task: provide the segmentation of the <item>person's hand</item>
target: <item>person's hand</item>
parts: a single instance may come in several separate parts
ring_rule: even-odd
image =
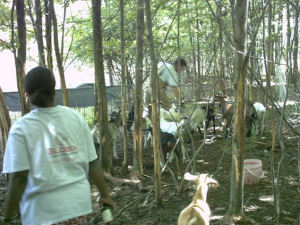
[[[98,202],[100,209],[103,203],[104,204],[111,206],[113,208],[115,208],[114,204],[111,198],[109,197],[101,197],[101,198]]]

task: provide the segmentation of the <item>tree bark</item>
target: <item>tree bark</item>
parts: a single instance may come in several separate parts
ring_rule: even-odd
[[[46,59],[48,68],[52,71],[53,71],[53,66],[52,49],[52,26],[51,17],[50,0],[44,0],[45,14],[45,20],[46,32],[45,36],[46,40],[46,54],[47,52]]]
[[[54,45],[56,58],[58,70],[59,71],[61,87],[63,100],[63,104],[66,106],[68,106],[68,91],[66,87],[64,72],[63,63],[63,55],[60,53],[58,35],[58,27],[56,15],[54,5],[53,0],[50,0],[50,4],[51,18],[53,23],[53,27]]]
[[[273,2],[269,1],[268,10],[269,8],[268,15],[268,52],[267,50],[268,55],[268,59],[267,68],[268,68],[267,73],[267,77],[266,75],[267,80],[268,94],[270,95],[272,94],[271,87],[271,81],[274,74],[274,40],[272,36],[273,32],[274,32],[274,28],[272,24],[273,16],[272,3]]]
[[[16,3],[17,27],[18,25],[18,46],[17,51],[18,52],[14,51],[15,55],[16,74],[17,78],[18,90],[21,103],[22,110],[22,115],[24,115],[29,112],[29,106],[27,98],[25,97],[25,93],[24,84],[23,80],[25,76],[26,51],[26,34],[25,13],[25,9],[24,0],[17,0]]]
[[[122,111],[123,131],[124,134],[123,139],[123,144],[124,142],[123,151],[123,156],[124,154],[122,165],[122,169],[123,173],[127,172],[128,166],[128,142],[127,121],[127,112],[126,108],[127,104],[127,100],[126,89],[127,91],[126,85],[127,81],[126,76],[126,65],[125,44],[125,36],[124,15],[124,0],[120,0],[120,22],[121,50],[121,77],[122,83],[121,87],[122,103]]]
[[[11,125],[11,121],[10,119],[8,110],[3,93],[1,87],[0,88],[0,122],[1,140],[1,145],[2,159],[4,158],[6,142],[8,137],[8,133]]]
[[[216,1],[217,5],[217,15],[219,19],[218,21],[219,35],[219,50],[220,48],[219,55],[219,69],[220,73],[219,75],[220,79],[219,83],[220,89],[224,94],[225,92],[225,84],[224,80],[225,76],[224,66],[223,49],[223,30],[221,22],[220,23],[222,16],[222,4],[221,0],[218,0]]]
[[[153,141],[154,163],[154,170],[155,192],[155,196],[156,202],[158,206],[162,205],[161,177],[160,161],[160,154],[161,150],[160,141],[160,134],[159,111],[159,105],[158,82],[157,61],[156,57],[154,44],[152,30],[152,20],[151,13],[150,0],[145,0],[145,7],[148,36],[147,34],[149,45],[150,50],[151,66],[151,89],[152,93],[151,96],[152,110],[152,114],[153,128],[152,126],[153,134]]]
[[[230,201],[229,208],[227,213],[231,216],[243,216],[243,174],[244,154],[245,124],[244,120],[245,110],[245,95],[246,73],[245,57],[246,53],[246,40],[247,30],[248,8],[248,0],[244,0],[242,1],[236,1],[235,4],[233,14],[234,22],[233,20],[234,39],[236,53],[235,54],[235,62],[234,66],[235,74],[235,99],[234,122],[234,131],[232,143],[232,157],[231,180],[231,184]]]
[[[43,37],[42,20],[42,16],[41,5],[40,0],[35,0],[35,2],[34,6],[36,19],[35,20],[32,12],[31,5],[32,4],[30,0],[28,0],[28,13],[31,19],[33,26],[38,47],[39,63],[40,66],[45,66],[45,57],[44,50]]]
[[[109,53],[107,56],[108,57],[107,60],[107,64],[109,79],[110,85],[112,86],[114,85],[113,72],[113,64],[112,57]]]
[[[137,24],[136,36],[137,40],[136,61],[136,71],[135,94],[134,105],[135,110],[134,117],[135,117],[134,122],[134,128],[135,126],[133,137],[134,142],[133,157],[134,157],[133,162],[133,167],[136,173],[142,175],[143,173],[143,166],[142,143],[142,131],[141,126],[142,122],[141,117],[142,119],[142,89],[143,67],[143,45],[144,39],[143,41],[144,29],[144,0],[137,0],[137,12],[136,16]]]
[[[298,60],[298,53],[299,47],[298,47],[299,29],[299,15],[300,5],[299,7],[300,1],[298,0],[296,0],[295,9],[295,19],[294,36],[294,40],[293,57],[293,62],[294,60],[293,69],[293,81],[295,90],[298,90],[299,93],[298,85],[299,79]]]
[[[103,58],[102,35],[101,26],[102,26],[101,17],[101,1],[97,0],[92,0],[93,25],[93,34],[94,56],[95,82],[97,94],[98,104],[97,103],[98,109],[95,105],[95,111],[98,110],[99,112],[97,122],[98,120],[100,130],[101,150],[101,158],[103,167],[107,172],[112,173],[112,149],[111,136],[109,132],[108,125],[107,103],[107,99],[105,83],[104,71]]]

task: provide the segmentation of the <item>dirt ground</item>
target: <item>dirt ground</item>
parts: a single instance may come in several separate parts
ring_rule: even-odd
[[[139,192],[137,188],[125,185],[118,187],[113,186],[108,183],[116,205],[115,214],[116,216],[114,224],[131,225],[175,225],[181,210],[189,204],[195,191],[189,183],[186,183],[188,188],[182,193],[177,193],[169,172],[162,173],[162,185],[163,207],[157,207],[154,200],[155,196],[153,189],[153,160],[151,149],[144,151],[144,174],[148,176],[143,179],[143,186],[151,190]],[[215,179],[220,183],[219,189],[209,190],[207,199],[212,212],[211,220],[210,224],[225,224],[223,219],[229,206],[230,196],[231,158],[231,149],[230,140],[226,140],[219,130],[216,136],[208,135],[211,140],[210,144],[206,144],[199,154],[196,161],[196,172],[213,174]],[[245,159],[255,158],[262,160],[264,175],[258,184],[254,185],[245,185],[244,190],[244,212],[247,217],[255,222],[251,224],[271,225],[276,224],[274,217],[273,190],[271,170],[270,166],[271,136],[271,132],[265,132],[266,134],[262,137],[252,137],[246,139]],[[276,171],[279,160],[281,160],[279,177],[280,203],[280,216],[278,224],[285,225],[299,225],[300,203],[300,192],[299,177],[297,163],[297,159],[298,139],[291,137],[289,133],[284,133],[284,140],[285,149],[283,153],[278,145],[276,146],[275,153]],[[90,224],[101,224],[101,215],[97,212],[90,216]],[[201,143],[201,138],[196,136],[194,140],[196,149]],[[115,177],[128,178],[116,170]],[[175,161],[170,166],[176,174]]]
[[[163,207],[157,207],[155,201],[155,194],[153,188],[153,158],[151,149],[144,150],[144,172],[145,176],[142,182],[145,191],[140,191],[135,187],[127,185],[116,186],[109,182],[107,183],[116,205],[114,213],[115,215],[115,220],[113,224],[126,225],[175,225],[181,210],[189,204],[194,194],[194,190],[190,183],[185,182],[187,187],[183,193],[178,193],[175,188],[169,172],[162,173],[162,187]],[[220,183],[219,188],[209,190],[207,200],[212,212],[210,224],[225,224],[223,218],[229,206],[230,196],[231,158],[231,140],[226,140],[219,129],[217,135],[213,135],[210,129],[208,137],[211,140],[209,144],[205,144],[198,155],[195,166],[196,172],[213,174],[215,179]],[[271,171],[270,165],[271,135],[268,130],[263,137],[257,137],[247,138],[246,142],[245,159],[250,158],[262,159],[264,176],[257,185],[246,185],[244,189],[244,214],[256,222],[253,224],[270,225],[276,224],[274,217],[273,190]],[[276,171],[278,163],[281,159],[279,178],[280,202],[280,216],[278,225],[299,225],[300,203],[300,190],[298,168],[298,140],[293,137],[292,133],[285,129],[283,138],[285,149],[283,153],[279,146],[276,146],[275,153]],[[94,212],[88,216],[89,224],[102,224],[102,217],[96,205],[95,200],[97,196],[93,186],[92,194],[94,205]],[[7,184],[2,174],[0,186],[0,216],[3,212],[3,202]],[[122,175],[120,171],[121,157],[120,161],[115,161],[115,177],[124,178],[128,179],[129,175]],[[200,136],[195,135],[194,140],[195,149],[201,144]],[[176,175],[175,160],[170,165]],[[187,163],[184,163],[184,169]]]

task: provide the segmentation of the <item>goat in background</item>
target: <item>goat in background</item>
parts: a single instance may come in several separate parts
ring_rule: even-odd
[[[233,104],[226,103],[225,99],[226,97],[226,96],[219,94],[215,96],[215,100],[219,102],[221,108],[224,125],[223,127],[225,135],[226,137],[228,134],[228,130],[227,130],[229,127],[229,133],[231,133],[231,129],[230,125],[233,117],[234,111],[233,112],[234,107]]]
[[[113,155],[115,159],[118,159],[117,148],[117,141],[119,133],[119,128],[121,127],[122,123],[121,111],[115,112],[117,111],[113,111],[110,117],[109,123],[108,126],[111,137],[112,144],[113,148]],[[92,127],[91,133],[93,137],[94,143],[98,157],[99,159],[99,155],[101,143],[100,136],[100,131],[98,123],[96,123],[93,128]]]
[[[186,180],[195,182],[197,185],[197,190],[195,194],[191,203],[184,209],[181,212],[178,219],[178,225],[209,225],[209,221],[211,212],[209,206],[206,201],[208,189],[212,186],[213,187],[218,187],[219,183],[209,175],[207,174],[193,175],[189,173],[185,173],[184,178]]]

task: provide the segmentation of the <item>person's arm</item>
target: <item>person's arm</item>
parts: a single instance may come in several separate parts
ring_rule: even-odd
[[[106,186],[105,182],[102,168],[100,164],[99,160],[94,160],[89,163],[89,177],[91,182],[96,185],[96,186],[99,191],[101,196],[100,203],[104,203],[113,207],[113,202],[109,193]]]
[[[9,220],[13,218],[18,212],[19,208],[19,204],[20,202],[26,186],[28,177],[28,170],[24,171],[22,171],[9,174],[9,183],[5,201],[6,202],[4,214],[4,221],[8,221],[7,224],[9,224]]]

